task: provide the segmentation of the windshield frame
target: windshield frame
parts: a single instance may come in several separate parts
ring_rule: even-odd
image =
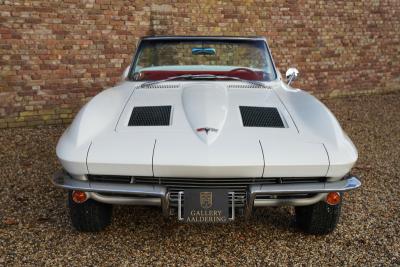
[[[266,38],[262,37],[236,37],[214,36],[155,36],[153,37],[145,37],[140,39],[133,57],[130,67],[128,75],[128,80],[138,82],[145,82],[158,81],[156,80],[138,80],[134,79],[134,71],[143,47],[147,41],[173,41],[177,42],[181,41],[186,42],[195,41],[199,42],[200,41],[229,41],[238,41],[236,42],[245,41],[260,41],[264,42],[266,50],[266,57],[270,60],[273,73],[275,78],[270,80],[256,80],[259,82],[270,82],[279,79],[278,73],[268,44]]]

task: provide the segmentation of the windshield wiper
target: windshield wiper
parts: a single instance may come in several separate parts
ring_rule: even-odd
[[[265,87],[265,85],[259,81],[255,81],[243,79],[236,77],[220,75],[206,74],[198,74],[194,75],[190,74],[187,74],[183,75],[173,76],[165,79],[154,81],[144,82],[146,83],[141,84],[141,87],[151,86],[152,85],[164,82],[169,81],[180,79],[194,80],[199,79],[226,79],[235,80],[248,83],[254,85]]]
[[[231,76],[219,75],[214,75],[206,74],[204,78],[207,79],[228,79],[235,80],[248,83],[253,85],[262,86],[260,87],[265,87],[265,86],[262,82],[250,80],[240,78]]]
[[[193,79],[191,78],[195,75],[188,74],[183,75],[174,76],[164,79],[155,81],[151,81],[145,82],[142,84],[141,83],[141,87],[151,86],[152,85],[164,82],[169,81],[180,79]]]

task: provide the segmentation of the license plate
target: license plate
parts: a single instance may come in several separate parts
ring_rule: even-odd
[[[229,217],[229,211],[230,207],[229,204],[230,194],[228,190],[224,189],[186,189],[184,192],[184,196],[183,221],[190,223],[225,223],[232,219]]]

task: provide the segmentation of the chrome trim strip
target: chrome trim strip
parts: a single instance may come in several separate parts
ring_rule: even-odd
[[[175,36],[170,35],[172,36],[146,36],[141,38],[141,40],[266,40],[266,37],[260,36],[177,36],[179,35]]]
[[[92,199],[103,203],[117,205],[126,205],[147,206],[161,206],[162,200],[161,198],[147,197],[129,197],[123,196],[125,197],[117,196],[108,196],[93,192],[88,192],[88,196]]]
[[[303,198],[299,197],[300,198],[284,199],[255,199],[254,202],[254,207],[258,207],[279,206],[304,206],[311,205],[323,200],[325,198],[326,198],[327,193],[319,193],[312,197],[307,198]]]
[[[235,192],[233,191],[228,193],[231,197],[232,204],[231,206],[232,212],[232,216],[229,218],[227,219],[230,221],[234,221],[235,219]]]
[[[179,191],[178,194],[178,219],[179,221],[183,221],[184,219],[182,217],[182,196],[184,192],[183,191]]]

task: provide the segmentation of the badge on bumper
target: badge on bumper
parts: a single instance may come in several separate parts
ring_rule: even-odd
[[[232,207],[232,218],[229,217],[229,198],[234,196],[226,189],[186,189],[184,192],[184,206],[183,219],[185,222],[196,223],[225,223],[233,219],[234,213],[234,207]]]

